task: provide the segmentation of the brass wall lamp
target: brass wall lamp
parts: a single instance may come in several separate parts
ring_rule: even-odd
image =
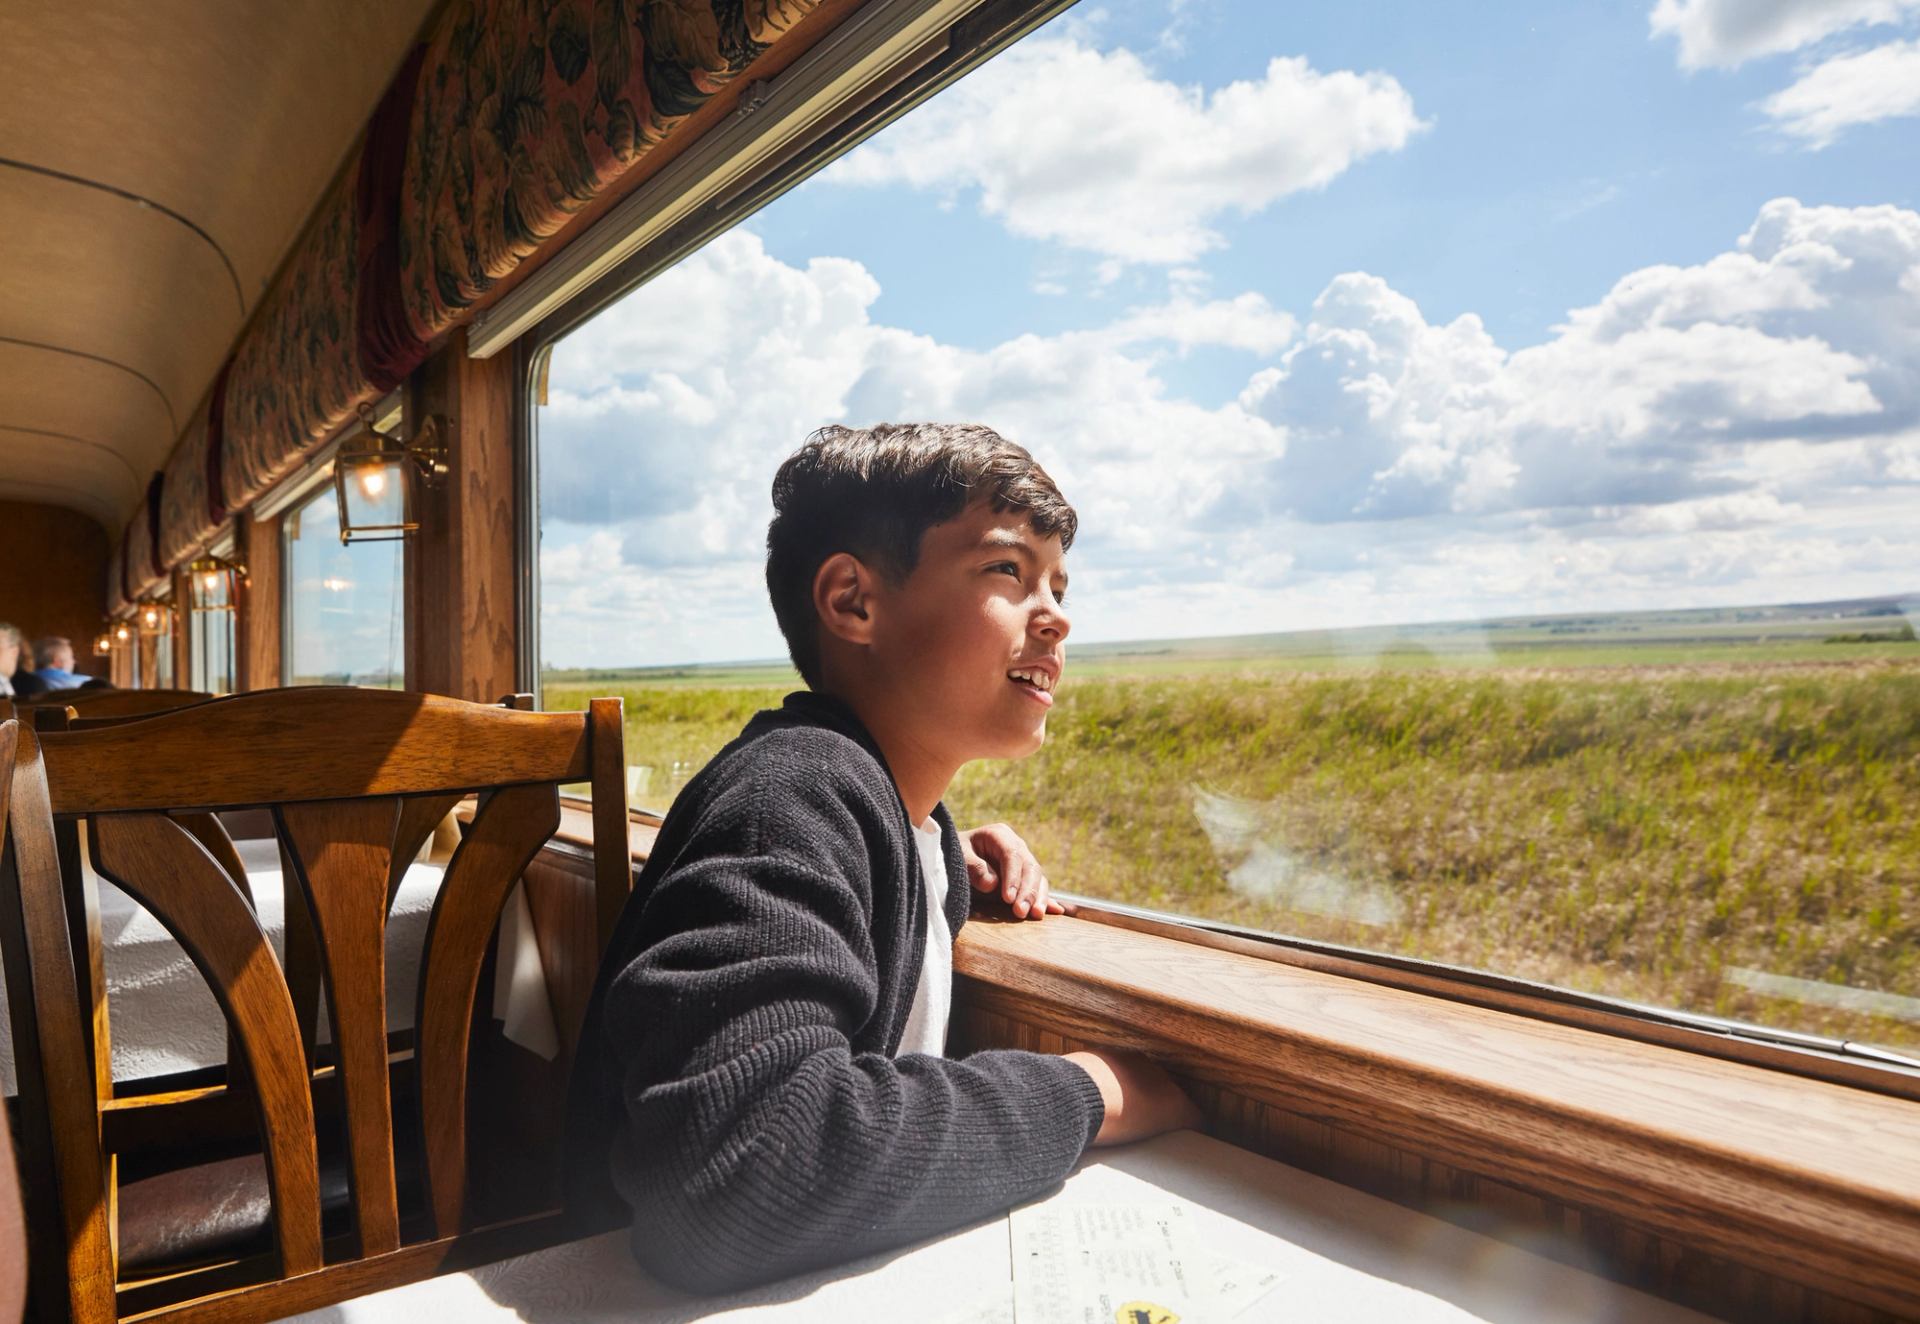
[[[191,611],[196,613],[215,612],[232,612],[236,609],[238,590],[243,584],[247,573],[245,566],[222,557],[210,555],[193,560],[187,568]]]
[[[362,431],[349,440],[334,457],[334,472],[342,544],[400,540],[419,529],[420,492],[438,486],[449,471],[442,435],[449,425],[443,416],[431,415],[423,419],[406,442],[376,427],[370,407],[361,405]]]
[[[171,614],[171,606],[158,602],[147,602],[142,604],[138,616],[141,631],[148,633],[158,633]]]
[[[111,655],[115,639],[115,627],[111,624],[94,638],[92,648],[93,655],[97,657],[107,657]]]

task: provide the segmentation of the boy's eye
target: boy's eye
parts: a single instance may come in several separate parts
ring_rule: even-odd
[[[1022,578],[1019,566],[1012,562],[1000,562],[990,568],[996,572],[1003,572],[1016,579]]]

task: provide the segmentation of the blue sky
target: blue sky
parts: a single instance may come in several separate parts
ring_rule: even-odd
[[[767,656],[780,650],[757,580],[767,481],[779,459],[819,423],[934,416],[991,422],[1036,451],[1081,509],[1086,536],[1073,559],[1083,639],[1222,633],[1550,610],[1599,610],[1912,591],[1920,536],[1920,0],[1645,0],[1623,3],[1280,6],[1247,0],[1089,0],[560,345],[542,427],[543,654],[557,666]]]

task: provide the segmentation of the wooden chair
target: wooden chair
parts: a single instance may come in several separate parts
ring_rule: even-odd
[[[71,708],[78,714],[89,718],[143,716],[170,710],[217,697],[208,692],[183,689],[136,689],[90,688],[91,689],[50,691],[21,701],[22,709]]]
[[[100,686],[100,689],[55,689],[26,700],[38,709],[49,705],[70,708],[89,718],[135,718],[203,702],[214,696],[203,689],[115,689]]]
[[[452,1260],[503,1254],[565,1234],[558,1211],[490,1231],[469,1225],[467,1130],[469,1030],[487,946],[510,888],[559,823],[558,786],[588,780],[594,785],[596,961],[630,888],[620,701],[595,699],[587,713],[535,713],[397,692],[321,690],[238,696],[120,725],[18,737],[9,847],[0,862],[0,938],[15,1008],[26,1148],[44,1148],[50,1190],[66,1235],[58,1254],[68,1292],[60,1307],[85,1324],[139,1312],[227,1320],[275,1317],[432,1273]],[[121,1281],[113,1239],[116,1182],[102,1134],[116,1101],[103,1101],[83,1028],[85,1010],[59,890],[53,823],[86,818],[95,869],[131,892],[189,952],[218,1000],[247,1065],[272,1205],[272,1253],[141,1283]],[[386,1020],[383,929],[396,856],[412,823],[437,821],[456,800],[476,791],[482,800],[445,876],[427,928],[414,1053],[424,1194],[419,1208],[402,1211],[396,1181],[395,1121]],[[288,890],[303,897],[318,937],[337,1064],[314,1069],[286,979],[249,906],[211,853],[171,815],[268,805],[290,862]],[[339,1090],[351,1191],[351,1230],[322,1240],[315,1092],[323,1085]]]
[[[24,1307],[27,1272],[25,1226],[6,1108],[0,1106],[0,1324],[13,1324],[21,1318]],[[10,706],[0,699],[0,854],[4,854],[9,800],[18,726],[13,719]]]

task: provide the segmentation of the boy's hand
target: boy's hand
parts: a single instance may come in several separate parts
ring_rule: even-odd
[[[1041,920],[1048,914],[1065,914],[1064,906],[1050,898],[1048,883],[1035,856],[1021,837],[1005,824],[992,824],[960,834],[970,883],[977,893],[998,893],[1017,917]]]
[[[1201,1129],[1205,1116],[1166,1071],[1139,1053],[1110,1049],[1098,1049],[1065,1054],[1091,1076],[1101,1093],[1105,1110],[1102,1124],[1092,1143],[1099,1146],[1127,1143],[1178,1129]]]

